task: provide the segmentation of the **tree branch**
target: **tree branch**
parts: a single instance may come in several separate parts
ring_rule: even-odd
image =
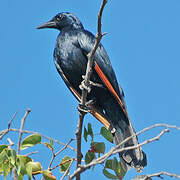
[[[93,48],[87,56],[88,57],[88,61],[87,65],[86,72],[84,80],[84,85],[82,88],[82,95],[81,100],[79,105],[79,119],[76,133],[77,145],[77,163],[76,168],[78,168],[81,163],[82,156],[81,149],[81,143],[82,129],[84,117],[86,113],[84,111],[80,110],[81,109],[80,106],[84,107],[85,106],[88,92],[87,89],[90,88],[90,79],[92,71],[92,67],[94,56],[95,53],[101,40],[103,35],[102,36],[101,29],[101,24],[102,14],[105,6],[107,2],[107,0],[103,0],[103,2],[102,2],[98,16],[98,22],[97,33],[95,43]],[[80,180],[80,174],[78,173],[76,177],[77,180]],[[87,88],[84,88],[85,87]]]
[[[26,130],[21,131],[26,134],[37,134],[44,138],[48,140],[51,140],[58,144],[65,146],[66,146],[66,144],[61,142],[61,141],[58,140],[44,135],[39,133],[39,132],[32,131]],[[2,136],[5,132],[9,131],[8,132],[12,131],[10,132],[20,132],[20,130],[19,129],[11,128],[10,129],[6,129],[1,131],[0,134],[2,134]],[[77,150],[72,147],[68,145],[67,148],[72,149],[70,150],[77,152],[75,151]]]
[[[55,158],[63,151],[64,151],[73,140],[74,139],[70,139],[70,141],[61,149],[56,153],[53,152],[53,156],[50,162],[48,169],[51,171],[53,168],[51,168],[51,166]]]
[[[0,140],[8,133],[12,122],[15,118],[17,114],[17,112],[15,112],[15,113],[11,119],[8,123],[8,129],[2,133],[0,133],[1,134],[0,139]]]
[[[161,176],[164,175],[174,178],[172,177],[180,179],[180,175],[171,173],[164,171],[162,171],[157,173],[144,175],[139,175],[132,179],[133,180],[152,180],[153,177],[157,177],[163,179],[165,179]]]
[[[23,130],[24,124],[27,117],[31,110],[29,109],[28,108],[24,116],[21,121],[21,124],[19,133],[19,137],[17,149],[17,155],[19,155],[20,151],[20,147],[21,141]],[[13,171],[13,180],[17,180],[18,178],[17,170],[14,168]],[[8,133],[10,131],[9,127],[10,129],[10,125],[13,119],[12,117],[12,119],[8,124],[8,131],[5,131]],[[14,118],[15,116],[15,115],[18,113],[15,113]]]
[[[19,155],[20,151],[20,146],[22,137],[24,124],[26,119],[28,115],[31,111],[32,110],[28,109],[27,110],[24,116],[21,121],[20,132],[19,133],[19,137],[17,149],[17,155]]]
[[[145,180],[148,178],[155,177],[164,178],[160,176],[162,175],[166,175],[170,177],[174,177],[180,179],[180,175],[171,173],[164,171],[156,173],[153,174],[147,175],[146,174],[146,179]]]

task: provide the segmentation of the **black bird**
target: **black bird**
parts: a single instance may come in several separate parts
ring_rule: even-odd
[[[115,74],[106,51],[102,45],[103,44],[99,44],[94,56],[93,65],[93,71],[91,77],[92,85],[91,90],[87,98],[90,102],[91,99],[93,103],[89,105],[90,107],[90,113],[98,119],[107,128],[109,128],[114,135],[116,144],[118,144],[131,135],[135,134],[134,130],[129,119],[124,99],[124,94],[121,88],[118,84]],[[95,36],[90,32],[84,29],[83,25],[80,21],[76,16],[72,14],[67,12],[63,12],[58,14],[49,21],[39,26],[38,29],[47,28],[53,28],[61,31],[57,38],[56,45],[54,51],[54,60],[57,70],[65,82],[67,86],[77,99],[80,100],[81,96],[81,92],[80,85],[83,80],[82,76],[85,75],[87,63],[88,60],[87,55],[91,50],[95,42]],[[134,168],[140,172],[147,163],[146,156],[141,147],[134,150],[129,150],[120,154],[121,159],[126,162],[125,163]],[[139,144],[136,136],[130,140],[121,147],[133,146]]]

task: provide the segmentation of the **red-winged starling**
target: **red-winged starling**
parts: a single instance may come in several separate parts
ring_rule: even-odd
[[[99,44],[94,57],[92,74],[90,79],[92,83],[91,90],[88,94],[87,100],[93,102],[89,104],[90,113],[100,121],[107,128],[109,128],[114,135],[115,142],[118,144],[128,137],[135,134],[134,130],[129,119],[125,103],[123,90],[118,84],[116,77],[108,56],[102,44]],[[82,91],[80,85],[83,80],[83,75],[85,75],[88,58],[87,57],[88,54],[92,49],[95,42],[95,36],[90,32],[84,29],[83,25],[77,17],[71,13],[65,12],[57,14],[54,18],[49,21],[39,26],[38,29],[47,28],[53,28],[61,31],[57,38],[56,45],[54,51],[54,60],[57,70],[66,84],[67,86],[77,99],[80,100]],[[140,172],[147,163],[146,156],[140,147],[134,150],[130,150],[120,153],[121,160],[122,160],[129,166],[134,168]],[[127,147],[131,146],[138,145],[138,141],[135,135],[132,139],[125,143],[122,147]]]

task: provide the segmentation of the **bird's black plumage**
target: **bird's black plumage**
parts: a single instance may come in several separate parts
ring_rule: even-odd
[[[74,14],[64,12],[58,14],[51,20],[46,23],[39,26],[38,29],[47,28],[53,28],[57,29],[61,31],[57,38],[56,44],[54,52],[54,61],[57,69],[59,73],[64,80],[69,89],[70,89],[77,98],[81,96],[81,90],[79,86],[83,80],[81,75],[85,75],[87,63],[88,60],[87,55],[91,50],[95,42],[95,38],[93,34],[86,30],[84,28],[82,24],[78,18]],[[88,100],[93,100],[93,107],[107,120],[110,125],[115,131],[116,142],[119,143],[128,137],[135,133],[133,129],[127,113],[126,107],[124,99],[124,95],[122,90],[119,86],[113,69],[108,56],[102,44],[99,44],[94,56],[93,65],[93,71],[91,77],[91,82],[102,85],[100,87],[93,84],[91,90],[88,96]],[[142,152],[141,148],[137,148],[139,149],[124,152],[120,155],[126,163],[131,166],[139,170],[143,168],[146,164],[146,155]],[[138,144],[137,138],[135,137],[126,143],[125,146],[136,145]]]

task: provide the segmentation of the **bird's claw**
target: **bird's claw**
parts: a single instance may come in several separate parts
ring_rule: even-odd
[[[90,109],[89,105],[93,105],[95,102],[94,100],[90,100],[86,102],[85,105],[79,104],[78,108],[79,112],[87,113],[91,111],[91,107]]]
[[[103,88],[104,86],[102,84],[93,82],[94,81],[90,81],[90,84],[91,86]]]
[[[78,109],[78,110],[81,114],[82,112],[86,114],[87,113],[89,112],[89,108],[85,105],[79,104]]]
[[[85,85],[84,80],[83,80],[79,86],[80,89],[83,90],[85,89],[89,94],[91,90],[91,88]]]
[[[90,100],[86,102],[86,106],[90,109],[90,108],[87,106],[92,105],[96,102],[94,100]]]

